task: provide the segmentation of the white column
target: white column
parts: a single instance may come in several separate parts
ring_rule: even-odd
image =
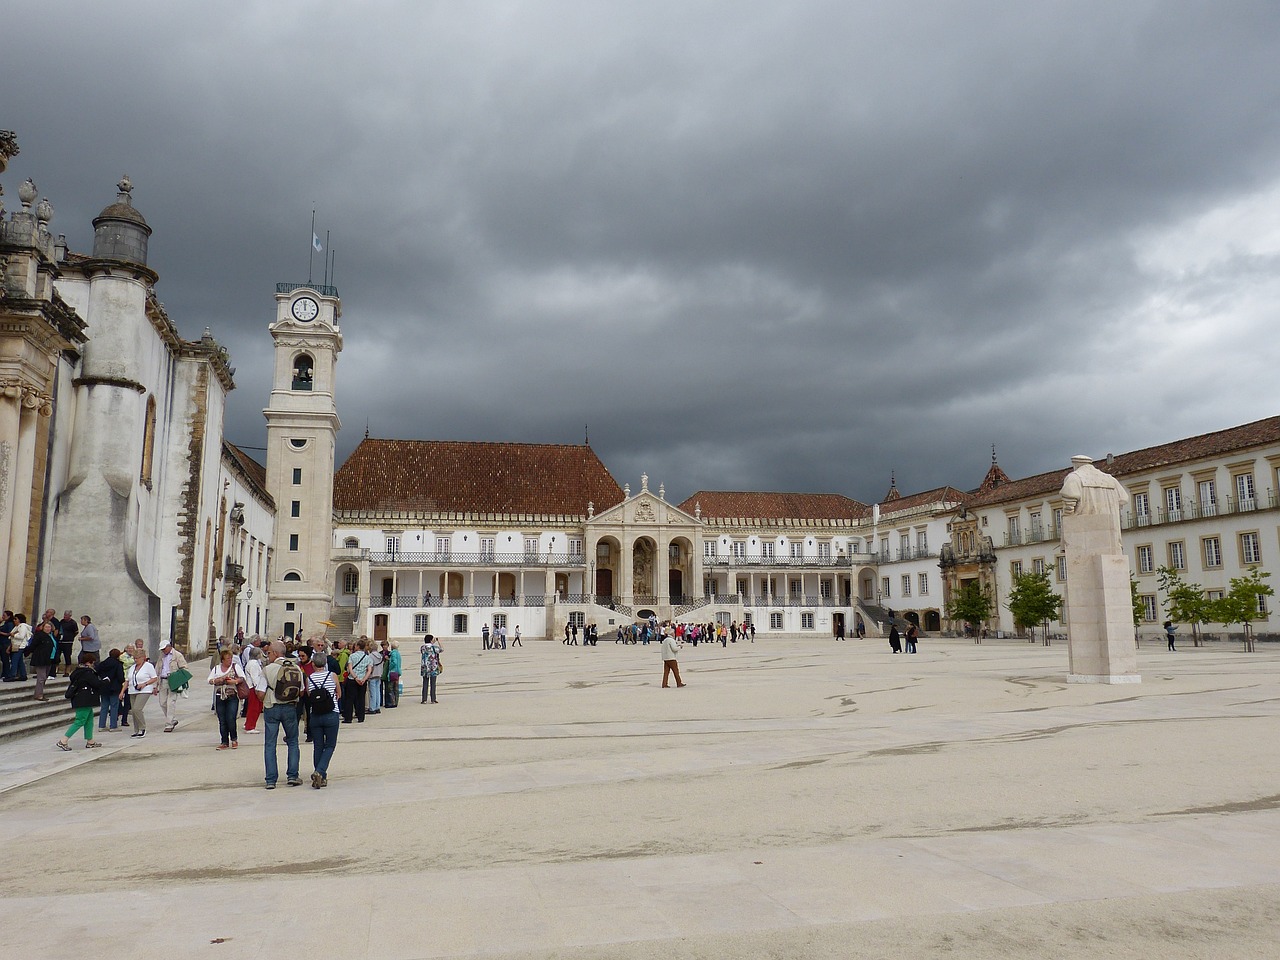
[[[17,469],[20,428],[21,387],[11,383],[0,392],[0,476],[5,484],[5,488],[0,488],[0,544],[5,548],[0,550],[0,584],[7,584],[7,575],[10,563],[8,548],[13,519],[15,495],[21,481]],[[22,602],[21,595],[6,594],[2,602],[14,609],[19,609]],[[23,566],[25,557],[14,561],[19,567]]]
[[[10,477],[12,504],[7,549],[8,562],[5,581],[5,601],[14,605],[22,603],[30,518],[35,450],[40,401],[36,395],[28,392],[22,402],[16,461]]]

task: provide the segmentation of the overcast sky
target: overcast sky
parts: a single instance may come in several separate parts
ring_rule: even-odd
[[[376,437],[582,443],[583,433],[620,483],[664,483],[673,502],[701,489],[838,492],[869,503],[885,494],[893,470],[901,492],[980,483],[995,443],[1002,468],[1015,477],[1066,466],[1072,453],[1118,453],[1280,413],[1276,324],[1280,298],[1280,3],[1259,2],[699,2],[695,0],[103,3],[17,0],[4,6],[0,127],[16,130],[21,150],[2,179],[11,210],[22,178],[34,178],[74,251],[91,249],[91,218],[112,200],[121,173],[134,180],[134,202],[154,229],[149,254],[168,313],[191,340],[207,326],[230,350],[238,373],[226,420],[228,439],[251,448],[264,442],[275,282],[307,280],[311,217],[335,254],[345,348],[339,361],[340,461],[368,430]]]

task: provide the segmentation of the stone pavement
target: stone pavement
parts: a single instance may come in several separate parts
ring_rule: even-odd
[[[139,956],[277,957],[301,948],[334,957],[1038,956],[1274,957],[1280,926],[1280,791],[1276,787],[1275,744],[1280,741],[1280,649],[1244,655],[1236,645],[1140,652],[1141,686],[1066,685],[1066,647],[925,639],[918,656],[893,656],[878,642],[771,641],[683,650],[686,689],[661,690],[657,646],[565,647],[555,642],[481,654],[479,644],[447,643],[439,706],[420,705],[410,690],[399,708],[342,729],[329,787],[262,790],[261,738],[242,735],[240,750],[215,753],[216,727],[206,699],[194,693],[178,731],[162,735],[155,705],[147,739],[112,734],[104,750],[58,753],[47,735],[0,746],[0,813],[8,867],[5,943],[19,956],[70,957],[134,942]]]

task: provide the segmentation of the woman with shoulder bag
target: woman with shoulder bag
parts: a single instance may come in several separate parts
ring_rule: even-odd
[[[100,747],[102,743],[93,738],[94,714],[101,702],[101,692],[109,683],[99,676],[94,666],[98,656],[90,651],[82,651],[79,655],[77,668],[71,673],[66,693],[75,711],[75,719],[62,738],[55,743],[63,751],[71,751],[70,739],[83,727],[87,749]]]
[[[238,686],[247,680],[240,664],[229,647],[222,649],[220,663],[211,670],[208,681],[215,689],[215,710],[218,717],[221,742],[216,750],[234,749],[238,747],[237,724],[240,700],[238,693]]]

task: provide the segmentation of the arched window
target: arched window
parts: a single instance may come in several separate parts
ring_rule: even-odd
[[[147,400],[145,417],[141,464],[140,471],[140,483],[148,489],[152,490],[152,481],[156,420],[156,403],[154,395],[150,395]]]
[[[286,582],[300,582],[302,579],[300,574],[296,572],[289,572],[284,575],[283,580]]]
[[[359,547],[359,540],[353,537],[344,539],[344,547],[352,549]]]
[[[312,391],[313,371],[314,361],[310,355],[304,353],[299,355],[294,359],[293,370],[292,389],[303,391]]]

